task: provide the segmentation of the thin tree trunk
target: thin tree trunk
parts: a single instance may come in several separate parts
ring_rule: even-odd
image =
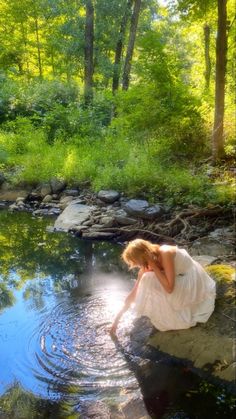
[[[86,0],[86,12],[85,35],[85,48],[84,52],[85,56],[84,79],[84,97],[85,105],[91,104],[93,99],[93,74],[94,70],[93,57],[94,30],[94,9],[93,4],[91,0]]]
[[[22,38],[24,46],[24,51],[26,59],[26,73],[27,79],[29,82],[30,77],[29,62],[28,58],[27,45],[27,28],[26,30],[22,21],[21,23],[21,28]]]
[[[218,0],[218,27],[216,45],[216,70],[215,93],[215,107],[214,124],[212,138],[212,150],[213,160],[215,161],[220,158],[224,155],[224,139],[223,135],[224,113],[225,91],[226,62],[227,52],[227,36],[226,32],[227,18],[227,11],[226,6],[227,0]]]
[[[52,73],[55,78],[55,70],[54,55],[54,50],[52,47],[51,52],[51,61]]]
[[[209,89],[211,72],[211,68],[210,49],[210,26],[207,24],[205,24],[204,27],[204,36],[205,62],[205,74],[204,72],[205,80],[205,89],[207,90]]]
[[[38,61],[39,75],[41,79],[43,76],[42,66],[41,55],[40,43],[39,38],[38,21],[37,16],[35,19],[35,27],[36,37],[37,49]]]
[[[131,64],[132,60],[135,41],[140,10],[141,6],[141,0],[135,0],[133,12],[131,17],[131,21],[129,38],[127,50],[124,67],[123,74],[123,79],[122,84],[123,90],[127,90],[129,86],[130,78]]]
[[[125,9],[121,22],[120,27],[120,29],[116,46],[115,53],[114,67],[113,74],[112,93],[113,91],[113,95],[117,89],[118,90],[119,85],[120,71],[120,65],[123,47],[126,29],[129,16],[131,12],[131,9],[133,4],[133,0],[128,0]]]

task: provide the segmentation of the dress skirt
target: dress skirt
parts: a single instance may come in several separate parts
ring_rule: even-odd
[[[209,318],[214,310],[215,305],[216,287],[215,282],[206,272],[199,263],[193,260],[186,250],[176,247],[175,262],[175,270],[176,276],[174,289],[172,293],[167,293],[159,281],[154,272],[146,272],[142,277],[139,284],[135,301],[135,311],[138,316],[147,316],[158,330],[162,331],[182,329],[186,329],[195,326],[198,322],[205,323]]]

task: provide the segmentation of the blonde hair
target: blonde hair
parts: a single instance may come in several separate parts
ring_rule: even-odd
[[[158,255],[159,245],[153,244],[151,242],[141,239],[136,239],[132,241],[126,246],[126,247],[121,256],[125,263],[131,268],[135,267],[136,266],[148,267],[148,264],[150,260],[150,258],[154,258]]]

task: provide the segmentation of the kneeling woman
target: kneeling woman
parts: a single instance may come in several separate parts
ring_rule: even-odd
[[[116,317],[111,327],[110,332],[115,334],[120,319],[125,311],[127,311],[131,304],[135,302],[135,309],[138,316],[145,316],[149,317],[152,323],[158,330],[163,331],[181,329],[186,329],[194,326],[199,322],[203,323],[207,321],[214,310],[216,289],[214,280],[209,276],[199,263],[192,259],[186,250],[170,245],[157,245],[145,240],[137,239],[130,242],[125,249],[122,255],[123,260],[127,263],[130,268],[139,267],[138,278],[133,288],[127,297],[123,307]]]

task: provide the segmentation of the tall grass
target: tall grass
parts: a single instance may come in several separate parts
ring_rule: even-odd
[[[153,138],[145,143],[139,143],[129,138],[108,135],[101,139],[93,139],[74,137],[65,142],[57,140],[52,144],[48,143],[46,134],[41,127],[37,129],[29,124],[16,133],[3,131],[0,132],[0,158],[6,172],[10,170],[11,176],[16,184],[23,181],[33,185],[38,183],[47,181],[53,177],[63,178],[70,184],[89,182],[92,189],[96,191],[106,188],[112,188],[123,192],[129,197],[144,197],[155,202],[164,201],[172,205],[193,204],[205,205],[211,203],[228,203],[233,199],[234,189],[230,178],[227,185],[213,184],[205,174],[179,164],[168,162],[167,158],[163,158],[163,140],[160,148],[160,139]]]

